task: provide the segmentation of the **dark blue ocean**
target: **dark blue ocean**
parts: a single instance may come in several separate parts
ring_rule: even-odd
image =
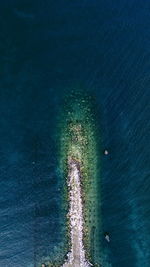
[[[150,1],[142,0],[96,0],[56,1],[6,0],[0,2],[0,266],[7,267],[36,267],[41,259],[57,252],[57,247],[63,248],[63,213],[60,194],[61,182],[57,154],[57,126],[63,103],[63,97],[73,88],[80,87],[95,98],[97,113],[96,119],[100,129],[101,148],[100,152],[101,163],[102,231],[109,231],[111,239],[110,245],[103,240],[103,253],[112,267],[150,267],[150,203],[149,152],[150,148],[149,129],[150,71]],[[103,156],[102,151],[106,148],[110,151],[108,156]]]

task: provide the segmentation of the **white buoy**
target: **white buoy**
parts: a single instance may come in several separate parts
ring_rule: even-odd
[[[104,150],[104,154],[107,155],[109,154],[108,150]]]
[[[110,242],[110,238],[108,234],[105,236],[105,239],[108,241],[106,242]]]

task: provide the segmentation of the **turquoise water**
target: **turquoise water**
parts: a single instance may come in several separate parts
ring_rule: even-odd
[[[150,142],[148,136],[149,124],[149,114],[148,105],[150,94],[149,65],[150,49],[149,40],[150,22],[149,18],[150,2],[140,0],[123,0],[116,3],[109,1],[39,1],[15,1],[0,3],[0,36],[0,115],[1,124],[0,131],[1,148],[0,159],[0,198],[1,202],[0,219],[0,266],[11,267],[20,267],[37,266],[38,262],[50,255],[58,254],[63,249],[64,215],[61,205],[61,176],[57,160],[57,135],[56,130],[63,101],[63,97],[73,88],[80,86],[96,99],[96,120],[101,129],[102,149],[99,153],[102,160],[101,187],[102,197],[102,216],[103,230],[110,233],[111,243],[107,244],[103,238],[103,253],[112,267],[148,267],[150,259],[149,251],[150,243],[150,204],[149,155]],[[109,150],[109,155],[105,157],[102,152],[105,147]]]

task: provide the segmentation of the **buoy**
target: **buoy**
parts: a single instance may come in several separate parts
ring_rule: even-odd
[[[105,232],[104,235],[107,242],[111,242],[110,241],[109,233],[107,232]]]
[[[104,154],[107,155],[109,154],[108,150],[104,150]]]

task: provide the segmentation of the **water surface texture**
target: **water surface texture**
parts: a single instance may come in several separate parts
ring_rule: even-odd
[[[74,89],[79,87],[96,100],[96,113],[95,118],[100,128],[101,148],[99,152],[101,160],[101,208],[102,232],[109,231],[111,240],[109,244],[102,237],[102,248],[105,259],[112,267],[149,267],[150,257],[150,184],[148,168],[150,144],[148,136],[149,122],[149,115],[148,104],[150,96],[150,37],[150,2],[145,0],[121,0],[117,1],[103,0],[49,1],[9,0],[0,2],[0,151],[0,266],[9,267],[37,267],[39,263],[54,255],[63,257],[64,235],[65,230],[64,226],[65,218],[61,203],[62,196],[61,191],[62,183],[57,154],[57,128],[64,96]],[[103,151],[106,147],[109,151],[109,156],[104,156]]]

